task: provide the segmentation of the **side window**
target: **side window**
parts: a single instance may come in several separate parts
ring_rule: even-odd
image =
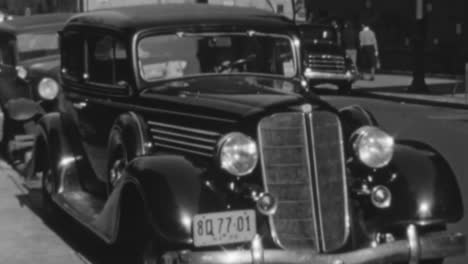
[[[14,59],[15,51],[15,41],[13,38],[5,36],[0,36],[0,65],[14,66],[15,64],[15,57]]]
[[[116,85],[124,81],[128,82],[130,69],[128,60],[127,59],[127,53],[124,44],[120,41],[113,37],[108,35],[99,35],[90,35],[87,42],[88,58],[88,67],[89,81],[96,83],[110,85]]]
[[[62,71],[65,76],[78,80],[82,79],[84,72],[84,40],[82,34],[75,32],[70,31],[63,34],[61,40],[61,47],[62,51],[61,55],[62,61]]]

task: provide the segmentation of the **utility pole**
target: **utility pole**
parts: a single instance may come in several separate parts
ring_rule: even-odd
[[[416,24],[414,36],[413,47],[413,60],[414,58],[413,78],[412,82],[409,88],[408,87],[408,92],[417,93],[425,93],[429,92],[428,86],[426,85],[425,78],[425,45],[427,34],[427,16],[425,15],[424,4],[424,0],[416,0]]]
[[[310,17],[312,10],[313,12],[312,7],[312,0],[304,0],[304,6],[306,14],[306,21],[310,21],[312,19],[314,19]]]
[[[295,23],[296,22],[296,18],[297,12],[296,7],[297,9],[296,5],[296,1],[298,0],[291,0],[292,12],[293,10],[292,19]]]

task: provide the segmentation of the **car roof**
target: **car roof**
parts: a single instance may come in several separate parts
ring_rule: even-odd
[[[153,4],[100,10],[84,13],[74,16],[69,20],[68,25],[88,25],[105,27],[123,31],[137,31],[143,29],[161,26],[196,25],[226,25],[275,27],[279,29],[281,28],[293,26],[294,24],[289,18],[266,11],[254,8],[238,7],[217,5],[201,4]]]
[[[0,32],[4,32],[12,34],[15,34],[27,32],[36,32],[43,28],[54,29],[58,30],[62,28],[67,20],[73,15],[70,13],[54,13],[50,14],[44,14],[28,16],[20,17],[15,17],[11,20],[0,22]]]

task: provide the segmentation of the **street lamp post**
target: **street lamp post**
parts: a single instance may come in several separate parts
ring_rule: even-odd
[[[413,46],[413,56],[414,60],[413,77],[412,83],[408,89],[408,92],[420,93],[423,92],[429,92],[428,86],[425,81],[425,47],[427,28],[427,17],[424,10],[424,0],[416,0],[416,25]]]

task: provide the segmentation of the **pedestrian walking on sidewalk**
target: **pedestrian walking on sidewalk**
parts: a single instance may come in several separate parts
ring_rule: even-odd
[[[337,43],[340,47],[342,44],[342,35],[341,35],[342,33],[340,25],[337,20],[336,21],[335,19],[331,21],[331,25],[335,30],[337,38]]]
[[[343,28],[342,37],[343,46],[345,50],[346,54],[346,56],[350,58],[351,59],[353,64],[356,68],[357,70],[357,58],[358,36],[357,32],[354,27],[350,21],[346,21]]]
[[[378,46],[376,36],[374,32],[370,28],[367,24],[363,24],[362,29],[359,34],[360,50],[359,57],[361,70],[370,74],[369,80],[373,81],[375,78],[375,71],[377,66],[378,60]]]

